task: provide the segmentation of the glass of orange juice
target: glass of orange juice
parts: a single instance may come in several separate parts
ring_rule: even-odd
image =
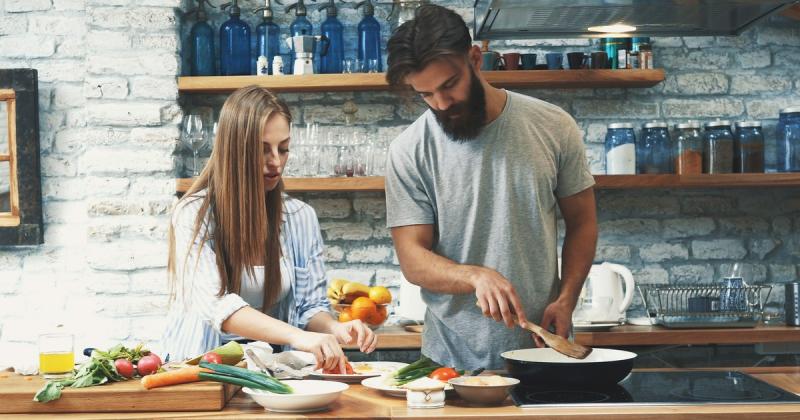
[[[72,334],[60,333],[52,333],[39,335],[39,370],[45,379],[54,379],[67,377],[72,374],[74,367],[74,340]]]

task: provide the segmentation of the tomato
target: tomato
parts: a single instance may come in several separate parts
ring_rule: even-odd
[[[217,353],[213,352],[208,352],[203,355],[202,360],[209,363],[220,364],[222,363],[222,356]]]
[[[457,371],[453,368],[447,367],[443,367],[435,370],[429,375],[430,378],[438,380],[443,382],[447,382],[450,379],[460,376]]]
[[[134,373],[134,367],[132,363],[128,360],[124,358],[122,358],[114,361],[115,368],[120,375],[124,377],[129,378],[133,377]]]
[[[140,359],[137,365],[137,370],[141,376],[145,376],[151,374],[156,373],[161,365],[158,356],[154,355],[147,355]]]

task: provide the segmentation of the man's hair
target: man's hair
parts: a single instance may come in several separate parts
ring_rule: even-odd
[[[388,83],[392,86],[402,85],[409,74],[418,72],[422,70],[433,61],[445,57],[466,57],[471,45],[471,37],[466,24],[461,16],[446,8],[436,5],[424,5],[417,8],[415,12],[415,18],[400,25],[389,40],[387,45],[388,55],[387,62],[388,66],[386,78]]]

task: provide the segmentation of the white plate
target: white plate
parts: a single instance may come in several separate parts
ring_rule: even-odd
[[[366,378],[385,375],[392,373],[406,366],[408,363],[396,362],[383,362],[378,361],[374,362],[350,362],[355,374],[324,374],[321,369],[315,370],[312,374],[313,377],[323,379],[357,383]]]
[[[338,399],[342,392],[348,389],[348,385],[340,382],[312,380],[288,380],[283,382],[295,389],[293,394],[277,394],[262,390],[256,390],[245,387],[241,390],[249,395],[260,405],[270,411],[288,413],[298,413],[322,410]]]
[[[573,324],[573,329],[576,331],[604,331],[608,330],[613,327],[620,326],[620,323],[593,323],[591,324]]]
[[[406,389],[394,386],[388,385],[384,382],[387,378],[384,376],[380,376],[378,377],[371,377],[363,380],[361,383],[365,387],[377,390],[389,396],[405,398],[406,396]],[[449,384],[445,384],[445,391],[454,390],[453,386]]]

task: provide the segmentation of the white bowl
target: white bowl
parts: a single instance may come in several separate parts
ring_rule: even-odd
[[[342,392],[350,387],[346,384],[338,382],[317,380],[291,380],[283,382],[295,389],[293,394],[277,394],[262,390],[253,389],[245,387],[242,390],[249,395],[260,405],[266,409],[275,412],[306,412],[322,410],[338,399]]]

